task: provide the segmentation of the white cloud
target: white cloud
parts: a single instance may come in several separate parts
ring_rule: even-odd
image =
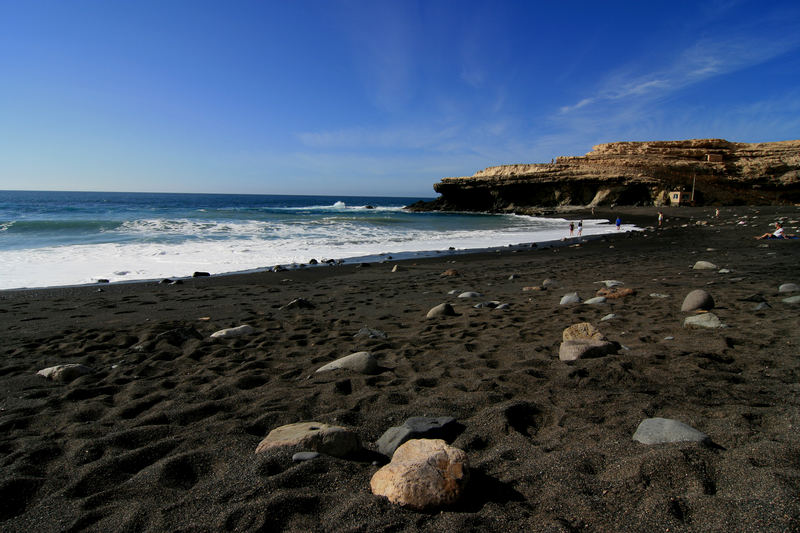
[[[689,46],[674,56],[672,62],[661,67],[639,74],[622,71],[610,74],[598,83],[598,88],[592,95],[586,96],[574,104],[562,106],[559,110],[561,114],[567,114],[595,105],[634,99],[662,97],[693,84],[721,75],[727,74],[765,62],[800,46],[800,34],[777,38],[758,38],[745,35],[729,36],[723,40],[703,39]]]

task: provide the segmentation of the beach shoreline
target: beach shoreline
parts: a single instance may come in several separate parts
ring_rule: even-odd
[[[0,318],[4,331],[0,412],[2,463],[0,524],[4,531],[220,531],[513,530],[544,531],[788,531],[800,528],[800,436],[800,338],[797,309],[777,287],[799,281],[800,241],[755,241],[777,220],[786,220],[789,233],[796,233],[800,208],[772,206],[704,208],[631,208],[567,210],[554,215],[569,220],[619,217],[642,231],[613,233],[592,239],[390,261],[191,278],[175,285],[141,282],[0,291]],[[369,480],[382,461],[374,455],[379,436],[411,416],[453,416],[463,428],[451,441],[469,457],[472,477],[465,497],[455,506],[419,514],[370,493]],[[257,444],[272,428],[303,421],[342,425],[356,432],[370,455],[348,459],[324,456],[305,462],[292,461],[293,448],[254,454]],[[565,363],[557,357],[564,327],[588,321],[621,347],[615,354]],[[687,443],[645,445],[631,440],[638,423],[653,416],[678,420],[707,434],[715,446]],[[710,292],[723,329],[685,329],[681,301],[695,288]],[[346,370],[315,374],[318,367],[359,350],[377,356],[381,371],[366,376]],[[597,305],[558,305],[562,296],[575,291],[585,300],[594,297],[603,280],[619,280],[636,294]],[[87,365],[93,372],[66,383],[48,381],[35,372],[63,362]],[[225,340],[210,339],[212,332],[244,324],[254,327],[253,335]],[[425,319],[429,308],[450,302],[457,316]],[[509,303],[508,311],[474,306],[482,302]],[[383,338],[357,335],[365,327],[385,333]],[[696,261],[712,262],[716,269],[694,270]],[[665,227],[656,229],[659,210],[665,215]],[[310,308],[290,305],[300,297]],[[469,290],[480,297],[457,298]]]

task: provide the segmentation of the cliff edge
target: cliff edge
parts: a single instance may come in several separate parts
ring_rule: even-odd
[[[665,205],[678,202],[699,205],[775,205],[800,203],[800,140],[763,143],[737,143],[719,139],[694,139],[681,141],[619,142],[596,145],[586,156],[558,157],[553,163],[505,165],[487,168],[467,177],[448,177],[435,184],[433,189],[442,196],[434,201],[411,208],[500,212],[524,212],[544,208],[574,205],[589,206],[618,205]]]

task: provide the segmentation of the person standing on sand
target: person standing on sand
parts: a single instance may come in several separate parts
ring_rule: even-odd
[[[658,226],[661,227],[663,222],[663,214],[660,210],[658,213]]]
[[[569,227],[569,235],[572,236],[573,236],[574,230],[574,223],[572,222],[570,222]]]
[[[620,230],[621,226],[621,220],[619,216],[616,219],[615,223],[617,231],[618,230]]]
[[[581,219],[578,223],[578,235],[579,237],[582,236],[582,230],[583,224],[582,226],[582,221]]]

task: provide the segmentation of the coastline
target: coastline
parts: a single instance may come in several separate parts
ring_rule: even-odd
[[[665,208],[666,226],[655,231],[657,208],[596,209],[594,217],[636,224],[642,231],[606,235],[579,244],[513,248],[372,263],[190,278],[178,286],[141,282],[0,292],[0,316],[6,331],[0,380],[4,393],[0,414],[4,460],[0,491],[6,502],[0,521],[6,531],[125,530],[443,530],[519,528],[531,531],[616,530],[779,531],[797,529],[800,519],[799,488],[800,419],[797,306],[782,302],[780,283],[798,283],[799,241],[755,241],[776,218],[800,219],[797,207],[722,207],[719,219],[707,208]],[[325,457],[294,463],[291,449],[254,455],[256,444],[276,426],[310,420],[351,427],[369,450],[384,431],[411,416],[454,416],[464,428],[452,443],[467,452],[473,476],[461,503],[434,513],[418,513],[395,506],[369,492],[373,461]],[[587,320],[624,347],[615,355],[566,363],[557,356],[563,328]],[[638,422],[647,417],[675,418],[707,433],[718,448],[686,443],[647,446],[630,440]],[[714,330],[684,329],[680,305],[687,293],[700,287],[714,295],[715,312],[728,327]],[[328,375],[313,374],[319,366],[360,349],[376,353],[383,371],[371,377],[340,370]],[[621,280],[637,294],[601,305],[559,306],[559,298],[569,291],[591,298],[604,279]],[[55,383],[35,375],[41,368],[67,362],[87,365],[96,370],[67,384]],[[242,324],[255,327],[253,336],[221,341],[208,339],[213,331]],[[424,313],[441,302],[451,302],[459,316],[432,321]],[[511,304],[509,311],[473,308],[474,303],[493,300]],[[386,339],[355,337],[364,326],[386,332]],[[479,300],[458,299],[450,290],[482,292]],[[286,309],[296,297],[312,302],[314,309]],[[714,271],[691,270],[699,259],[718,265]],[[570,210],[567,219],[591,216],[589,210]],[[752,295],[758,295],[771,306],[757,311]],[[540,290],[545,278],[557,280],[559,288]],[[457,278],[440,275],[448,268],[459,271]],[[162,333],[183,331],[177,340]]]
[[[320,263],[315,265],[303,263],[271,265],[257,268],[210,274],[211,278],[267,273],[277,268],[281,271],[311,268],[324,268],[346,264],[397,262],[410,261],[433,257],[443,257],[451,255],[468,255],[520,249],[532,246],[547,248],[576,244],[604,237],[609,234],[568,237],[560,239],[535,242],[522,242],[495,247],[462,249],[414,251],[394,253],[382,253],[363,256],[336,258],[332,264]],[[643,228],[652,226],[659,210],[664,210],[665,216],[680,219],[690,219],[712,213],[714,208],[691,208],[683,207],[673,208],[637,207],[623,206],[616,208],[601,208],[593,209],[582,206],[563,206],[556,208],[549,208],[537,216],[562,219],[566,222],[590,219],[605,219],[611,227],[617,216],[623,216],[625,225],[633,224],[634,228],[625,231],[639,231]],[[184,283],[194,278],[188,274],[183,276],[172,276],[168,278],[154,278],[123,280],[116,280],[112,282],[103,282],[0,289],[0,294],[11,291],[30,291],[68,289],[76,289],[82,287],[104,288],[110,286],[144,283],[148,284],[157,283],[165,279]]]
[[[364,255],[356,255],[317,260],[310,259],[316,263],[295,262],[291,263],[269,263],[265,266],[238,269],[229,271],[208,273],[201,268],[197,270],[200,276],[215,277],[219,276],[242,275],[275,271],[282,271],[303,268],[314,268],[338,266],[344,263],[352,264],[415,260],[430,257],[481,253],[495,250],[499,248],[508,249],[532,246],[559,246],[569,242],[580,242],[577,236],[535,241],[521,241],[494,246],[488,246],[457,248],[451,246],[447,249],[428,249],[388,252],[377,252]],[[49,290],[61,288],[94,287],[102,288],[110,285],[136,283],[155,283],[163,281],[177,281],[181,283],[193,278],[193,274],[186,274],[127,279],[104,279],[98,276],[99,281],[80,283],[68,283],[49,285],[40,285],[0,288],[0,293],[7,291]],[[595,228],[588,228],[588,233],[581,238],[585,240],[601,237],[603,234],[592,233]],[[635,226],[626,223],[623,229],[627,231],[638,230]],[[539,217],[563,220],[565,229],[568,221],[559,216]],[[608,225],[609,230],[614,226],[609,219],[599,219],[595,218],[595,222],[599,220],[604,220]]]

